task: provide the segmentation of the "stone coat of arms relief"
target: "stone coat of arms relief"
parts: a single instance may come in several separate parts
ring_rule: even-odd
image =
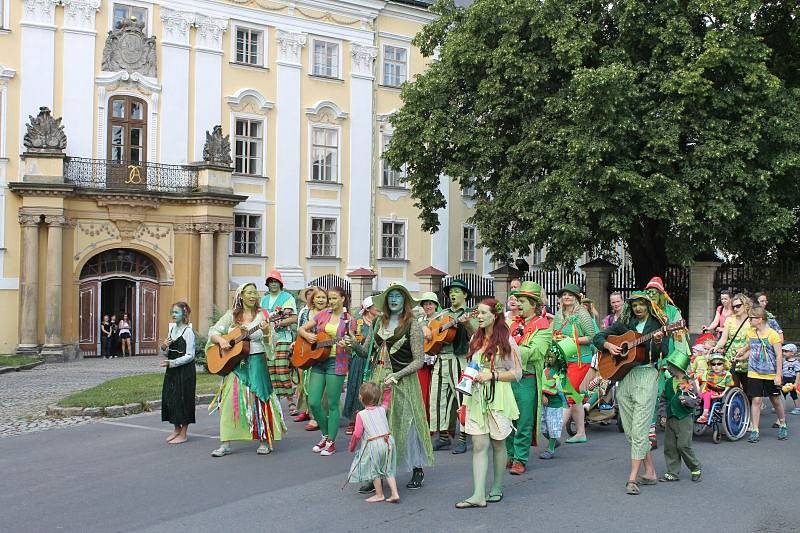
[[[115,72],[124,70],[131,74],[138,73],[151,78],[157,77],[157,58],[155,37],[147,37],[144,32],[144,22],[133,19],[126,19],[119,22],[116,28],[108,33],[102,56],[102,71]]]

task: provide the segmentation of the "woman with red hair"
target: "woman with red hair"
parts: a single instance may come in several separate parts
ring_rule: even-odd
[[[478,306],[478,329],[470,341],[469,354],[470,365],[477,364],[479,369],[474,379],[471,394],[464,397],[462,409],[465,432],[473,437],[473,474],[474,490],[472,496],[456,504],[457,509],[486,507],[487,502],[496,503],[503,499],[503,482],[507,457],[505,440],[512,431],[512,422],[520,416],[510,382],[519,381],[522,375],[519,348],[511,336],[503,316],[504,306],[493,298],[484,298]],[[493,453],[493,484],[487,498],[485,491],[490,447]]]

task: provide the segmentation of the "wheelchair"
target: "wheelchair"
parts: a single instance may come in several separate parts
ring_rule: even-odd
[[[702,405],[698,406],[694,415],[694,436],[701,436],[711,429],[712,441],[716,444],[721,442],[723,433],[728,440],[733,441],[741,440],[748,431],[750,420],[750,403],[748,397],[740,387],[731,387],[721,398],[713,399],[710,408],[707,423],[698,423],[697,419],[702,415]]]

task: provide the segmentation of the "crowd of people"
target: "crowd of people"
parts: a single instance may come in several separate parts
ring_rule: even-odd
[[[692,346],[681,315],[658,276],[631,295],[611,294],[609,315],[601,318],[577,285],[567,284],[558,290],[558,309],[548,310],[543,289],[536,282],[515,280],[507,303],[486,296],[469,308],[472,293],[465,283],[456,279],[443,289],[449,305],[443,306],[434,292],[415,298],[403,284],[393,284],[379,294],[366,298],[354,313],[344,289],[309,287],[302,292],[303,308],[285,288],[280,272],[272,271],[266,279],[267,293],[261,296],[254,282],[237,287],[232,307],[209,329],[206,347],[231,348],[225,335],[239,327],[249,331],[249,354],[225,377],[209,411],[219,411],[221,445],[210,454],[220,458],[233,452],[232,441],[258,441],[257,454],[270,454],[287,430],[281,399],[295,422],[307,422],[305,429],[319,432],[319,442],[309,451],[324,457],[335,455],[342,426],[354,457],[346,479],[372,502],[400,502],[396,472],[411,473],[406,489],[419,490],[438,450],[465,453],[471,439],[473,492],[455,505],[457,509],[478,508],[502,501],[505,475],[526,473],[532,445],[547,444],[539,459],[553,459],[560,444],[587,445],[585,415],[592,404],[604,409],[612,376],[601,376],[598,369],[602,357],[618,360],[625,354],[616,337],[633,334],[644,347],[644,357],[614,376],[616,408],[630,448],[631,466],[625,486],[626,494],[639,495],[641,486],[680,480],[681,463],[686,464],[693,482],[702,481],[702,466],[692,448],[692,427],[707,420],[711,403],[731,387],[740,386],[752,401],[751,443],[758,442],[762,399],[767,396],[775,407],[778,439],[789,438],[781,394],[790,394],[795,403],[791,414],[800,414],[796,389],[800,367],[794,344],[783,345],[782,330],[767,309],[767,295],[748,296],[723,292],[714,319]],[[172,307],[173,322],[162,346],[165,366],[162,419],[175,427],[167,442],[178,444],[187,441],[186,427],[194,421],[194,335],[189,324],[190,306],[180,301]],[[308,368],[291,367],[292,343],[303,341],[314,346],[323,338],[329,339],[320,359]],[[663,425],[666,472],[658,476],[652,454],[657,445],[656,426]],[[574,435],[561,441],[566,427],[575,427]],[[487,491],[488,470],[493,480]]]

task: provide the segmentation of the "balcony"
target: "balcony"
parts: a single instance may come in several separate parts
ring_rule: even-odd
[[[103,190],[153,192],[183,193],[195,191],[198,187],[198,170],[188,165],[175,165],[136,161],[116,161],[71,157],[64,159],[64,181],[78,188]]]

